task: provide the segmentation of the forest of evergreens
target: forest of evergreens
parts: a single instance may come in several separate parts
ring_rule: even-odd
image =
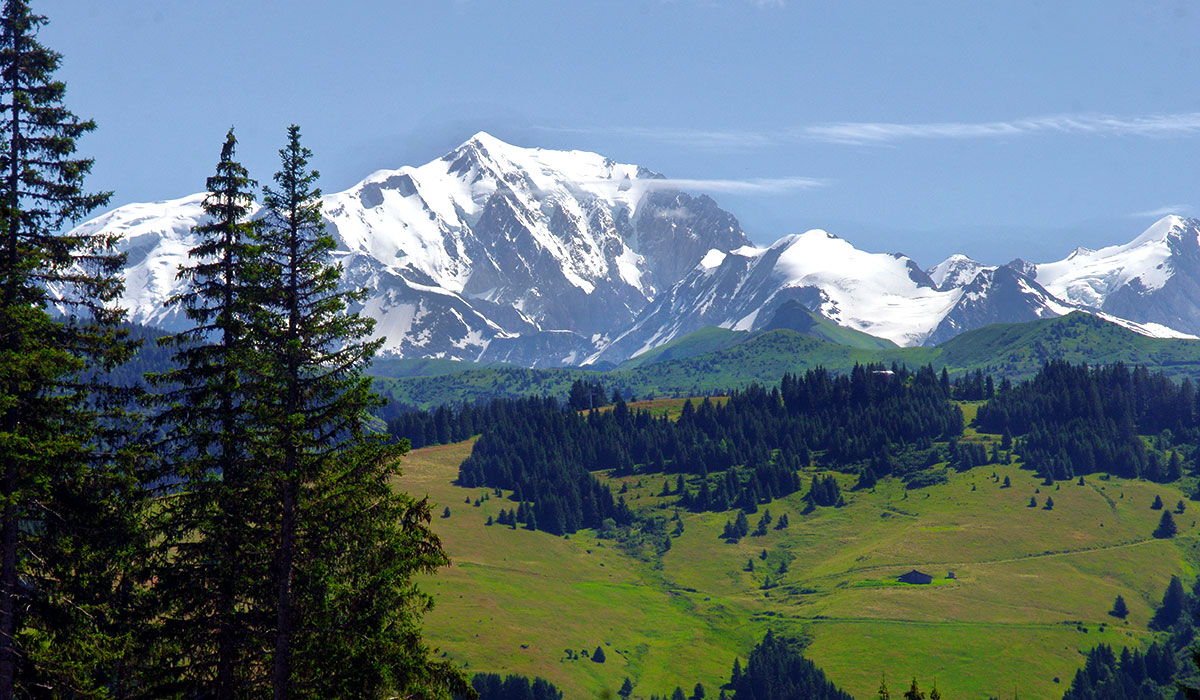
[[[977,422],[982,431],[1021,437],[1017,449],[1028,467],[1044,477],[1059,480],[1100,472],[1131,478],[1141,477],[1158,482],[1176,481],[1182,474],[1181,456],[1171,448],[1185,444],[1193,455],[1198,433],[1196,393],[1190,380],[1175,383],[1162,374],[1153,374],[1140,367],[1131,369],[1121,364],[1104,367],[1090,367],[1058,361],[1048,363],[1035,377],[1014,387],[1006,387],[978,410]],[[1156,436],[1155,446],[1148,448],[1139,435]]]
[[[580,412],[548,398],[495,402],[486,408],[465,406],[456,414],[470,417],[472,426],[487,426],[460,470],[459,485],[511,490],[537,528],[559,535],[599,526],[606,518],[625,525],[633,518],[627,506],[596,481],[591,472],[609,468],[617,475],[682,475],[692,483],[680,479],[676,491],[680,505],[693,510],[723,511],[736,506],[753,513],[759,504],[799,491],[803,486],[797,471],[814,462],[833,469],[877,469],[880,476],[927,466],[927,455],[916,452],[962,433],[962,413],[950,399],[947,385],[928,367],[915,371],[858,365],[849,376],[814,370],[802,376],[785,375],[779,387],[768,390],[758,386],[731,392],[726,402],[686,402],[677,421],[630,409],[619,395],[611,410]],[[837,506],[836,484],[814,483],[813,505]],[[432,414],[448,436],[463,421],[448,410]],[[427,414],[390,421],[392,428],[431,423]]]

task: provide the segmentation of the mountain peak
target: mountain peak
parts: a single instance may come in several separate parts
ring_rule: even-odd
[[[1149,243],[1164,241],[1173,235],[1177,238],[1187,226],[1187,219],[1178,215],[1171,214],[1163,217],[1158,220],[1132,241],[1123,247],[1128,249]]]

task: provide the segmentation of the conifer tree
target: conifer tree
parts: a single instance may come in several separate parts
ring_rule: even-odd
[[[1122,619],[1126,618],[1129,612],[1126,604],[1121,595],[1117,595],[1112,608],[1108,614],[1115,617]]]
[[[919,690],[917,680],[913,677],[910,688],[903,696],[905,700],[924,700],[926,696],[924,692]]]
[[[1164,510],[1160,519],[1158,526],[1152,534],[1154,538],[1163,539],[1173,538],[1177,532],[1177,527],[1171,514],[1170,511]]]
[[[274,641],[272,686],[275,698],[440,694],[466,691],[466,681],[449,663],[433,661],[419,634],[418,616],[431,606],[431,599],[415,587],[411,577],[449,563],[437,539],[429,529],[430,503],[392,492],[390,482],[398,474],[397,459],[408,450],[408,442],[389,446],[384,435],[371,434],[366,428],[380,402],[364,372],[382,340],[369,340],[374,322],[348,310],[364,293],[340,290],[341,268],[330,260],[335,243],[322,224],[317,172],[309,168],[311,152],[300,144],[300,128],[291,125],[274,186],[264,189],[265,218],[259,235],[263,312],[254,317],[250,334],[264,359],[259,379],[265,389],[255,401],[262,430],[255,444],[257,459],[274,467],[269,477],[274,580]],[[535,529],[534,508],[526,507],[528,526]]]
[[[265,495],[258,484],[262,477],[252,458],[251,408],[255,393],[252,380],[259,362],[247,330],[260,300],[256,295],[259,252],[254,244],[255,225],[251,220],[254,182],[235,157],[236,139],[231,128],[226,136],[215,174],[206,180],[205,222],[193,228],[199,244],[189,252],[190,266],[181,268],[179,277],[189,282],[185,291],[167,302],[181,306],[194,328],[163,340],[174,348],[176,368],[151,379],[168,390],[157,398],[164,407],[157,419],[166,436],[162,453],[172,455],[164,482],[172,486],[163,502],[158,528],[164,549],[174,553],[159,573],[155,592],[160,596],[164,655],[180,655],[178,668],[164,667],[161,681],[171,687],[181,684],[192,692],[227,700],[245,694],[263,660],[250,655],[264,646],[269,621],[262,607],[269,593],[264,584],[270,580],[269,540],[264,529]]]
[[[128,357],[130,348],[117,326],[124,313],[115,303],[123,286],[119,273],[124,259],[113,250],[114,237],[64,228],[108,201],[109,193],[87,193],[82,187],[93,161],[76,156],[76,139],[95,129],[94,121],[80,119],[64,107],[65,85],[54,77],[62,56],[39,43],[38,32],[47,19],[32,12],[26,0],[5,0],[0,21],[0,471],[0,697],[43,695],[86,697],[121,689],[120,660],[128,651],[121,604],[139,588],[130,578],[140,512],[138,480],[126,463],[117,460],[122,437],[114,417],[129,397],[88,377],[92,368],[110,369]]]

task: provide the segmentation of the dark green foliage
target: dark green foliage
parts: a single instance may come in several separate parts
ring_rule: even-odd
[[[979,466],[987,464],[996,460],[990,459],[984,444],[978,442],[960,443],[956,440],[951,440],[949,444],[949,463],[951,467],[960,472]]]
[[[904,700],[923,700],[926,698],[926,694],[922,691],[920,691],[916,678],[914,677],[911,682],[910,688],[905,693],[903,696]]]
[[[1188,597],[1178,576],[1172,576],[1157,610],[1151,621],[1151,627],[1162,630],[1168,629],[1174,625],[1188,608]]]
[[[470,684],[480,700],[562,700],[563,695],[553,684],[540,677],[535,677],[532,682],[525,676],[510,674],[503,678],[497,674],[489,673],[479,673],[472,677]],[[455,700],[467,700],[466,694],[455,694]],[[628,697],[627,693],[621,697]]]
[[[824,462],[838,467],[857,460],[872,459],[878,468],[892,469],[890,458],[880,461],[892,444],[929,444],[933,438],[961,433],[961,412],[947,399],[930,367],[916,372],[859,366],[848,376],[836,377],[824,371],[807,372],[803,377],[785,376],[779,388],[769,391],[757,385],[736,393],[725,404],[686,402],[678,422],[631,411],[619,400],[611,412],[583,414],[562,408],[550,399],[495,402],[487,411],[488,426],[460,470],[459,484],[466,486],[485,485],[522,491],[532,501],[540,528],[556,534],[597,526],[606,517],[622,525],[632,522],[632,515],[612,505],[612,497],[591,475],[592,470],[611,469],[617,474],[669,472],[699,476],[699,490],[680,492],[680,504],[696,511],[723,511],[735,506],[753,514],[761,503],[796,492],[802,486],[796,471],[810,463],[810,445],[822,450]],[[827,477],[814,495],[816,505],[842,503],[835,479]]]
[[[448,562],[429,526],[430,504],[394,492],[390,483],[408,443],[389,445],[386,437],[365,429],[380,402],[363,373],[380,341],[367,341],[373,323],[347,310],[362,294],[339,291],[340,268],[329,260],[335,244],[323,227],[315,179],[296,127],[290,127],[275,188],[264,191],[265,218],[249,221],[252,181],[233,157],[236,141],[230,131],[204,205],[209,219],[195,229],[201,243],[189,253],[193,264],[181,273],[192,285],[177,301],[197,327],[172,339],[177,367],[156,380],[168,390],[160,398],[171,470],[158,534],[170,556],[158,573],[164,650],[173,666],[160,664],[160,693],[184,692],[226,698],[252,696],[268,686],[275,698],[313,698],[470,692],[463,677],[447,662],[432,660],[419,634],[418,619],[432,602],[411,580]]]
[[[1037,502],[1036,497],[1032,496],[1028,505],[1029,508],[1036,508],[1037,506]]]
[[[727,521],[722,533],[722,538],[729,542],[736,542],[749,534],[749,524],[745,512],[739,512],[734,522]]]
[[[1090,650],[1083,668],[1077,671],[1071,684],[1064,695],[1062,700],[1159,700],[1173,696],[1165,693],[1161,687],[1170,684],[1177,670],[1174,654],[1155,642],[1143,652],[1123,649],[1118,659],[1111,647],[1101,644]]]
[[[629,677],[626,676],[621,687],[618,691],[618,696],[625,698],[629,698],[633,690],[633,685]],[[483,700],[482,695],[480,700]]]
[[[265,641],[268,617],[261,604],[266,595],[269,531],[262,529],[265,494],[252,486],[262,478],[252,457],[255,441],[249,429],[254,398],[252,341],[246,330],[256,309],[254,262],[259,254],[253,243],[254,226],[249,219],[254,184],[234,157],[236,140],[231,129],[223,146],[215,175],[207,179],[206,222],[194,229],[199,244],[188,253],[192,265],[179,272],[190,284],[189,290],[172,300],[196,326],[167,340],[174,346],[176,367],[154,381],[169,390],[157,398],[163,409],[157,419],[165,437],[161,450],[166,455],[171,497],[163,502],[157,534],[175,555],[159,572],[155,590],[163,612],[162,636],[167,648],[192,651],[193,657],[178,669],[162,668],[165,687],[181,682],[228,699],[243,693],[255,682],[248,674],[253,661],[244,656],[257,639]],[[252,571],[247,562],[262,563]]]
[[[148,613],[142,600],[147,541],[139,526],[145,507],[135,455],[138,427],[126,422],[123,412],[134,396],[107,383],[107,373],[128,358],[131,349],[119,324],[124,312],[114,303],[121,293],[123,257],[114,253],[115,236],[65,229],[107,201],[110,195],[83,190],[93,162],[76,155],[76,140],[95,129],[95,123],[72,114],[64,104],[66,85],[55,77],[62,56],[41,44],[39,34],[47,19],[32,12],[26,0],[5,0],[0,18],[0,471],[0,697],[96,697],[125,690],[120,660],[135,653],[132,630]]]
[[[1048,496],[1045,503],[1043,507],[1044,510],[1052,510],[1054,506],[1053,498]]]
[[[620,526],[633,521],[632,513],[613,497],[612,492],[592,476],[590,469],[617,466],[629,460],[620,441],[604,442],[590,425],[610,419],[594,414],[586,417],[562,407],[551,398],[495,402],[496,423],[484,433],[476,443],[470,457],[460,466],[459,484],[467,487],[488,486],[519,491],[523,498],[531,501],[538,527],[554,534],[574,533],[581,528],[599,528],[603,520],[611,518]]]
[[[859,476],[853,488],[854,491],[863,490],[867,490],[875,487],[877,483],[877,477],[871,465],[867,465],[860,469]]]
[[[1000,394],[979,409],[976,420],[982,431],[1022,436],[1016,448],[1028,467],[1044,477],[1063,480],[1082,474],[1106,472],[1130,478],[1143,477],[1156,482],[1169,482],[1181,476],[1181,464],[1177,458],[1166,459],[1158,452],[1148,449],[1138,435],[1168,432],[1180,439],[1190,440],[1196,437],[1196,394],[1190,380],[1177,384],[1162,374],[1152,374],[1142,366],[1131,370],[1121,364],[1091,368],[1059,361],[1048,362],[1034,378]]]
[[[1160,496],[1156,494],[1152,503],[1150,507],[1153,510],[1159,510],[1163,509],[1164,505],[1162,500]]]
[[[1011,482],[1010,477],[1006,475],[1003,480],[1003,482],[1001,488],[1010,488],[1011,486]]]
[[[814,476],[810,488],[805,497],[806,502],[814,506],[840,506],[844,504],[836,478],[831,475]]]
[[[598,645],[596,649],[591,656],[591,660],[596,663],[604,663],[606,660],[605,654],[602,647]]]
[[[567,405],[569,410],[578,411],[599,408],[610,404],[609,395],[599,381],[585,382],[577,378],[572,384],[568,394]]]
[[[754,536],[765,536],[768,532],[769,527],[772,519],[768,508],[760,518],[753,533]]]
[[[834,686],[816,666],[798,652],[795,642],[768,632],[762,641],[751,651],[746,665],[740,674],[735,672],[730,682],[733,700],[850,700],[850,696]]]
[[[1122,596],[1118,595],[1115,599],[1112,609],[1107,613],[1110,615],[1121,619],[1125,619],[1129,612],[1126,604]]]
[[[1162,539],[1173,538],[1177,532],[1177,527],[1170,512],[1164,510],[1161,517],[1158,525],[1152,534],[1154,538]]]

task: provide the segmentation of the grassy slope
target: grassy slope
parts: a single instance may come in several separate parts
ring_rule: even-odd
[[[953,475],[947,484],[911,493],[887,479],[874,492],[848,494],[849,506],[804,515],[800,494],[769,504],[773,517],[788,513],[791,528],[726,546],[717,536],[732,513],[684,514],[685,530],[660,563],[633,558],[583,532],[568,539],[483,524],[486,517],[514,504],[494,497],[477,508],[462,502],[483,492],[452,486],[458,463],[469,453],[470,443],[417,450],[406,459],[401,487],[451,507],[452,517],[434,521],[455,564],[424,583],[439,601],[425,628],[430,639],[473,670],[536,672],[561,686],[571,698],[594,697],[602,688],[615,691],[626,674],[636,682],[635,698],[702,681],[712,692],[738,653],[743,656],[768,626],[804,635],[812,641],[807,654],[857,697],[872,697],[882,672],[895,679],[935,677],[945,696],[959,698],[1010,695],[1018,686],[1025,697],[1058,698],[1083,660],[1081,653],[1101,640],[1118,646],[1144,643],[1148,618],[1172,573],[1193,577],[1200,550],[1193,510],[1177,518],[1181,535],[1168,542],[1149,538],[1160,514],[1148,508],[1156,493],[1170,506],[1182,498],[1178,489],[1141,482],[1091,480],[1037,493],[1039,504],[1053,494],[1054,510],[1026,507],[1038,484],[1032,475],[1009,465]],[[630,478],[627,498],[636,508],[655,508],[662,477]],[[897,586],[890,579],[914,566],[940,578],[952,569],[960,580],[933,586]],[[607,663],[566,660],[563,648],[590,649],[605,643]],[[1125,623],[1106,615],[1117,593],[1123,595],[1132,612]],[[767,591],[761,584],[786,558],[789,570]],[[999,480],[1008,474],[1014,487],[1003,490],[991,477],[994,468]],[[743,570],[752,557],[756,572]]]

